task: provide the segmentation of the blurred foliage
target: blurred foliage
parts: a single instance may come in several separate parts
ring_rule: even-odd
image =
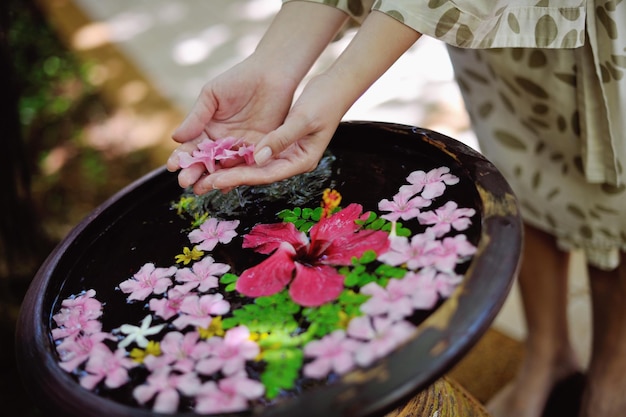
[[[61,118],[69,112],[81,96],[92,94],[94,90],[87,81],[87,66],[78,61],[75,57],[59,40],[36,5],[32,0],[3,0],[9,2],[9,16],[10,22],[7,38],[12,54],[13,66],[18,77],[18,88],[20,95],[20,117],[23,125],[27,128],[41,119],[52,118]]]

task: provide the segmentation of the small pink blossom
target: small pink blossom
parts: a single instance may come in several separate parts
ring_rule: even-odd
[[[258,381],[248,378],[245,372],[241,372],[234,375],[216,381],[208,381],[200,387],[197,393],[195,411],[201,414],[206,414],[229,413],[241,411],[248,409],[248,402],[259,398],[265,393],[265,387]]]
[[[175,274],[177,268],[173,266],[168,268],[156,268],[153,263],[145,263],[133,277],[119,284],[119,288],[125,293],[131,293],[127,298],[129,301],[136,300],[145,300],[151,294],[163,294],[172,285],[172,281],[171,277]]]
[[[194,164],[198,164],[203,166],[207,172],[212,173],[224,167],[229,167],[244,163],[249,165],[254,164],[254,158],[252,157],[254,150],[254,145],[246,145],[240,140],[231,137],[218,140],[212,140],[207,138],[197,144],[197,149],[190,153],[180,153],[179,158],[181,168],[187,168]]]
[[[218,279],[217,277],[222,275],[230,269],[229,265],[221,263],[216,263],[211,256],[206,256],[200,261],[195,263],[191,269],[187,268],[179,269],[176,273],[175,279],[184,285],[179,286],[179,290],[186,293],[195,288],[201,292],[206,292],[210,289],[218,287]]]
[[[218,243],[228,244],[238,234],[235,230],[239,224],[239,220],[227,221],[219,221],[215,218],[211,218],[206,221],[198,228],[189,233],[188,237],[191,243],[200,243],[197,247],[198,250],[208,251],[212,251]]]
[[[101,323],[98,319],[102,314],[102,304],[94,297],[96,292],[92,289],[78,296],[68,298],[63,300],[61,309],[52,317],[58,327],[52,330],[52,335],[55,340],[62,339],[68,337],[77,337],[82,334],[91,334],[101,332]]]
[[[154,312],[155,315],[167,320],[179,314],[180,307],[187,294],[180,290],[179,286],[175,286],[168,291],[166,297],[158,299],[154,298],[150,299],[149,304],[149,309]]]
[[[383,215],[381,217],[390,221],[397,221],[398,219],[409,220],[417,217],[421,208],[428,206],[433,202],[420,196],[412,197],[415,195],[409,190],[402,190],[393,197],[393,202],[386,199],[381,200],[378,205],[379,210],[391,212]]]
[[[106,339],[113,339],[110,334],[103,332],[99,332],[97,333],[80,335],[75,338],[67,338],[55,347],[61,359],[60,367],[67,372],[72,372],[82,364],[88,360],[89,356],[96,345],[100,344]]]
[[[415,332],[415,326],[404,320],[398,321],[394,321],[388,318],[378,317],[361,316],[355,318],[350,321],[347,331],[350,336],[364,340],[364,343],[359,344],[354,354],[354,359],[357,364],[361,366],[368,366],[378,359],[384,357],[411,337]]]
[[[200,341],[198,332],[188,332],[184,334],[173,331],[166,334],[160,343],[161,355],[157,356],[148,355],[144,360],[146,367],[151,370],[156,370],[167,365],[177,371],[185,373],[191,372],[194,368],[198,360],[207,356],[210,354],[210,347],[207,343]]]
[[[200,360],[195,368],[197,372],[204,375],[210,375],[220,370],[224,375],[232,375],[244,370],[246,361],[255,359],[261,351],[258,344],[250,339],[250,333],[247,327],[243,326],[238,326],[227,331],[224,338],[218,337],[212,337],[206,342],[210,347],[211,354],[208,358]]]
[[[447,167],[440,167],[429,171],[428,173],[420,170],[412,172],[407,178],[407,180],[410,184],[401,187],[400,192],[406,191],[414,194],[421,193],[421,195],[424,199],[431,200],[444,194],[446,184],[447,185],[453,185],[459,183],[459,178],[454,175],[449,173],[450,169]]]
[[[188,295],[182,302],[180,308],[180,316],[174,320],[173,325],[178,329],[183,329],[189,325],[203,328],[207,328],[211,323],[213,316],[217,316],[225,314],[230,310],[230,306],[229,302],[225,300],[222,294],[218,293],[214,294],[209,294],[201,296],[195,295]]]
[[[449,201],[445,205],[433,211],[423,212],[418,215],[418,219],[421,224],[434,225],[429,229],[434,232],[437,237],[441,237],[453,229],[460,231],[466,230],[471,224],[471,218],[477,212],[471,208],[458,208],[457,202]]]
[[[115,352],[111,352],[109,348],[103,343],[98,343],[92,349],[85,367],[87,374],[81,377],[80,381],[80,385],[89,390],[93,390],[99,382],[104,381],[106,387],[111,388],[117,388],[129,381],[128,370],[137,364],[126,356],[126,351],[118,348]]]
[[[437,280],[438,272],[433,268],[425,268],[417,272],[413,272],[409,271],[405,276],[403,280],[411,285],[415,289],[411,295],[412,305],[414,309],[425,310],[431,309],[435,306],[439,299],[439,285]]]
[[[304,356],[316,358],[313,361],[305,365],[303,369],[303,374],[308,377],[315,378],[321,378],[326,376],[333,371],[341,375],[351,370],[354,366],[354,353],[359,346],[358,342],[347,337],[345,330],[336,330],[320,339],[309,342],[304,348]]]
[[[171,372],[171,368],[166,366],[156,370],[147,377],[145,384],[137,386],[133,391],[133,396],[139,404],[145,404],[153,398],[155,398],[152,410],[159,413],[175,413],[178,409],[180,398],[179,392],[189,396],[194,396],[198,390],[201,383],[200,379],[193,373],[186,373],[180,374]]]
[[[374,282],[367,284],[361,288],[361,293],[372,296],[360,306],[360,310],[367,315],[371,316],[386,315],[390,319],[395,321],[411,315],[413,311],[411,296],[414,289],[410,282],[399,279],[390,279],[385,289]]]
[[[457,264],[461,263],[465,260],[467,256],[473,255],[476,251],[476,247],[470,243],[465,235],[457,235],[453,237],[447,237],[442,240],[438,247],[433,253],[434,255],[432,265],[440,271],[449,272],[453,271]]]
[[[390,246],[389,250],[378,257],[378,260],[393,266],[397,266],[405,264],[408,269],[413,270],[432,264],[432,258],[439,247],[439,243],[436,239],[434,233],[427,230],[425,233],[417,234],[412,237],[410,241],[405,237],[394,237],[390,239]]]

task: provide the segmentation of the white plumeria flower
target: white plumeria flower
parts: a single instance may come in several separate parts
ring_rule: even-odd
[[[160,332],[166,324],[162,324],[150,327],[152,319],[152,315],[147,315],[142,321],[140,326],[134,326],[129,324],[125,324],[119,327],[120,332],[127,335],[118,345],[119,348],[125,348],[133,342],[135,342],[139,347],[144,348],[148,345],[149,342],[146,336],[154,335]]]

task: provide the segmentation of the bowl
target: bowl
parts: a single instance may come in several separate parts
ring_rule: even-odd
[[[356,202],[366,211],[379,211],[381,199],[391,199],[411,173],[446,167],[459,179],[448,196],[460,206],[473,209],[475,214],[465,233],[475,250],[466,262],[455,267],[460,278],[453,290],[430,308],[415,312],[411,318],[414,328],[411,334],[390,352],[362,366],[355,366],[344,372],[330,374],[320,383],[306,383],[263,403],[257,402],[237,415],[270,416],[357,416],[380,415],[431,384],[457,363],[488,329],[504,302],[517,272],[521,249],[522,229],[516,198],[499,171],[482,155],[464,144],[434,131],[410,126],[379,122],[356,121],[340,123],[319,169],[295,182],[265,187],[247,187],[230,193],[205,198],[199,208],[211,207],[223,217],[238,220],[248,233],[258,223],[271,223],[285,207],[316,206],[324,189],[334,189],[340,192],[343,206]],[[69,233],[50,255],[38,271],[22,304],[16,337],[18,366],[25,386],[47,415],[92,417],[99,416],[155,416],[161,413],[134,404],[128,393],[112,390],[114,394],[100,395],[81,386],[76,375],[65,371],[59,366],[58,341],[51,335],[63,300],[95,287],[99,299],[110,313],[103,315],[102,327],[117,328],[128,316],[141,317],[145,303],[128,303],[118,285],[148,262],[157,265],[173,264],[174,257],[187,244],[190,221],[175,210],[189,194],[178,186],[176,175],[161,168],[148,174],[122,190],[96,209]],[[265,257],[237,245],[235,249],[219,249],[214,256],[233,266],[231,271],[241,275],[243,270],[262,261]],[[173,412],[178,416],[196,415],[190,408]],[[243,303],[254,303],[254,298],[244,298]],[[389,227],[397,223],[380,221]],[[439,208],[447,202],[440,197]]]

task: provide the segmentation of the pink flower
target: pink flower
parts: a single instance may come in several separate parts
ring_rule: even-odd
[[[78,296],[68,298],[62,301],[62,307],[59,312],[52,317],[58,327],[52,330],[52,335],[55,340],[62,339],[68,337],[77,337],[82,334],[91,334],[101,332],[101,323],[98,319],[102,314],[102,304],[94,298],[96,291],[92,289]]]
[[[384,211],[388,211],[391,213],[380,216],[390,221],[397,221],[398,219],[409,220],[417,217],[421,208],[429,206],[433,201],[418,196],[413,198],[414,194],[409,190],[402,190],[394,196],[392,201],[385,199],[381,200],[378,205],[379,210]]]
[[[210,289],[218,287],[218,276],[222,275],[230,269],[230,265],[219,263],[215,263],[213,258],[210,256],[206,256],[200,261],[195,263],[191,269],[189,268],[179,269],[176,273],[176,281],[184,284],[179,286],[179,290],[186,293],[195,288],[201,292],[206,292]]]
[[[428,310],[433,308],[439,300],[439,291],[440,285],[438,282],[438,276],[437,271],[433,268],[425,268],[417,272],[408,272],[403,279],[403,280],[411,285],[414,289],[411,295],[412,305],[414,309]]]
[[[368,230],[359,230],[360,226],[354,222],[361,217],[362,207],[356,203],[349,206],[327,218],[322,219],[310,229],[310,243],[304,233],[298,232],[293,223],[282,223],[270,225],[257,225],[244,237],[243,248],[255,248],[257,252],[272,255],[259,264],[244,271],[237,282],[236,287],[239,292],[247,296],[256,297],[274,294],[280,291],[289,284],[289,293],[295,302],[304,306],[318,306],[339,296],[343,288],[344,277],[336,271],[335,266],[351,264],[352,257],[361,257],[366,250],[372,250],[379,254],[387,250],[389,244],[387,232]]]
[[[191,154],[183,153],[179,154],[180,167],[186,168],[192,165],[197,164],[203,165],[207,172],[212,173],[223,167],[230,166],[234,166],[243,163],[250,165],[254,163],[252,155],[254,151],[254,145],[245,145],[242,140],[230,137],[214,141],[208,138],[205,139],[198,144],[196,149]]]
[[[166,297],[160,299],[152,298],[149,302],[149,309],[154,312],[155,315],[167,320],[179,314],[181,304],[187,295],[180,290],[179,285],[170,289],[167,293]]]
[[[194,295],[190,295],[185,298],[181,304],[180,309],[181,315],[173,321],[173,325],[179,329],[183,329],[189,325],[203,328],[207,328],[210,324],[213,316],[218,316],[227,313],[230,309],[230,304],[224,298],[222,294],[218,293],[200,296]]]
[[[353,356],[359,345],[357,341],[346,337],[346,332],[343,330],[336,330],[320,339],[309,342],[304,348],[304,356],[316,358],[313,361],[305,365],[302,372],[305,376],[318,379],[326,376],[333,371],[341,375],[351,370],[354,366],[354,360]]]
[[[110,334],[103,332],[99,332],[97,333],[80,335],[75,338],[67,338],[61,343],[55,347],[61,359],[60,367],[67,372],[73,372],[74,370],[88,359],[90,354],[97,344],[101,344],[104,339],[112,339]]]
[[[409,316],[413,313],[413,308],[411,296],[414,289],[410,282],[399,279],[390,279],[385,289],[373,282],[367,284],[361,288],[361,293],[372,296],[360,306],[360,310],[364,313],[370,316],[386,315],[394,321]]]
[[[145,263],[133,277],[119,284],[119,288],[125,293],[130,293],[127,299],[130,301],[135,300],[145,300],[151,294],[163,294],[172,284],[171,278],[178,269],[173,266],[169,268],[156,268],[153,263]]]
[[[459,182],[459,178],[449,173],[450,169],[447,167],[442,167],[431,170],[427,173],[421,170],[412,172],[407,178],[407,180],[410,184],[401,187],[400,191],[407,191],[413,194],[421,193],[421,196],[425,199],[431,200],[442,195],[444,193],[446,185],[452,185]]]
[[[385,356],[407,340],[415,333],[415,327],[410,323],[404,320],[398,321],[394,321],[388,318],[378,317],[361,316],[355,318],[350,321],[347,331],[349,336],[361,339],[367,342],[359,344],[354,354],[354,361],[361,366],[368,366],[376,360]]]
[[[468,241],[466,235],[457,235],[453,237],[446,237],[432,254],[434,255],[432,265],[440,271],[449,272],[453,272],[457,264],[463,262],[465,257],[472,255],[476,252],[476,248]]]
[[[133,396],[139,404],[144,404],[156,396],[152,410],[159,413],[175,413],[178,409],[180,398],[179,392],[191,397],[195,395],[201,383],[198,377],[193,373],[186,373],[182,374],[172,373],[170,367],[163,367],[156,370],[147,377],[145,384],[136,387],[133,391]]]
[[[89,390],[93,390],[99,382],[104,381],[107,388],[118,388],[129,380],[128,374],[128,370],[136,365],[130,358],[126,357],[126,351],[122,349],[118,349],[112,353],[107,346],[102,343],[98,343],[92,349],[85,368],[87,374],[81,377],[80,382],[81,386]]]
[[[470,218],[475,214],[475,210],[471,208],[458,208],[457,202],[449,201],[444,205],[433,211],[423,212],[418,215],[418,219],[421,224],[435,225],[430,228],[437,237],[441,237],[453,229],[460,231],[466,230],[471,224]]]
[[[195,411],[201,414],[207,414],[228,413],[242,411],[248,409],[248,402],[259,398],[264,394],[265,390],[263,384],[255,380],[248,378],[244,371],[215,382],[216,381],[208,381],[200,387],[197,393]]]
[[[254,341],[250,340],[250,333],[247,327],[243,326],[238,326],[227,331],[224,338],[216,337],[211,338],[206,342],[210,347],[211,353],[209,357],[199,361],[196,367],[197,372],[204,375],[210,375],[221,370],[224,375],[232,375],[245,370],[245,361],[252,360],[260,353],[260,348]]]
[[[143,360],[149,370],[156,370],[165,366],[171,366],[174,370],[185,373],[191,372],[193,370],[197,360],[208,356],[210,352],[210,346],[204,342],[199,342],[199,334],[196,332],[189,332],[183,335],[182,333],[173,331],[166,334],[160,343],[161,355],[157,357],[150,355]]]
[[[406,265],[408,269],[415,270],[432,264],[432,259],[435,252],[440,246],[433,233],[427,230],[425,233],[414,235],[410,241],[405,237],[395,237],[391,239],[390,247],[388,251],[379,256],[378,260],[393,266]]]
[[[239,224],[239,220],[227,221],[219,221],[215,218],[210,218],[202,224],[199,228],[192,231],[188,236],[191,243],[200,243],[197,247],[198,250],[208,251],[212,251],[218,243],[228,244],[237,234],[235,230]]]

